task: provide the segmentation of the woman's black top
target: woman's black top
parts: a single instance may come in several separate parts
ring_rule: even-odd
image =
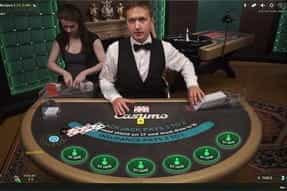
[[[82,40],[82,47],[83,47],[80,53],[75,54],[73,53],[69,53],[65,48],[64,42],[64,38],[63,34],[59,34],[56,38],[56,40],[59,44],[62,57],[65,62],[66,67],[65,69],[69,72],[70,72],[73,78],[74,79],[80,72],[97,64],[98,64],[98,60],[93,50],[93,42],[99,38],[96,34],[89,32],[87,34],[88,43],[84,44]],[[88,80],[96,81],[98,78],[97,79],[98,74],[94,74],[89,76],[88,75]]]

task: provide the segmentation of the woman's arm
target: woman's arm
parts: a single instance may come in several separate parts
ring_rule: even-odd
[[[63,69],[56,63],[59,55],[60,53],[60,48],[58,43],[56,42],[58,41],[54,41],[51,48],[48,60],[48,69],[49,69],[54,72],[58,74],[63,76],[66,71]]]
[[[73,82],[72,83],[72,78],[71,74],[62,68],[56,63],[59,55],[60,53],[60,49],[59,45],[57,41],[54,41],[51,48],[48,60],[48,66],[47,64],[48,69],[64,77],[65,84],[68,86],[71,86]]]

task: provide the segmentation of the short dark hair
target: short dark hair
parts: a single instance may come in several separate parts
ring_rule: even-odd
[[[131,9],[136,7],[140,7],[145,9],[149,11],[150,16],[153,17],[153,11],[150,1],[146,0],[132,0],[134,1],[129,1],[127,2],[125,7],[124,8],[124,14],[125,18],[127,15],[127,11]]]

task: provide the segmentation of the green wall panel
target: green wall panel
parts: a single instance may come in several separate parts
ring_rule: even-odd
[[[166,0],[153,0],[151,1],[153,8],[155,24],[155,28],[157,36],[157,38],[162,39],[164,37],[165,33],[166,11]]]
[[[273,45],[273,51],[276,52],[280,52],[287,53],[287,8],[285,7],[284,11],[282,11],[279,22],[277,30],[275,39]]]
[[[0,15],[0,50],[11,94],[14,95],[41,88],[48,82],[57,80],[57,76],[49,71],[46,66],[48,59],[48,53],[59,29],[56,16],[57,8],[57,0],[24,0],[26,1],[18,0],[5,0],[6,3],[15,3],[16,7],[3,9],[2,7],[0,11],[5,13]],[[21,4],[23,6],[17,6]]]

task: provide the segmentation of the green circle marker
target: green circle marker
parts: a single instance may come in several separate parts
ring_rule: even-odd
[[[72,154],[72,156],[77,156],[78,154],[76,150],[77,149],[73,149]]]
[[[61,152],[61,159],[66,163],[72,165],[79,165],[84,163],[88,158],[88,152],[85,148],[78,146],[71,146],[64,148]]]
[[[234,149],[238,147],[241,143],[241,139],[240,135],[234,132],[228,131],[226,131],[221,133],[216,136],[216,142],[218,146],[222,149]]]
[[[102,165],[107,165],[108,163],[107,158],[103,158],[102,163]]]
[[[220,155],[220,151],[214,147],[208,146],[204,146],[197,148],[193,153],[193,157],[196,162],[202,165],[210,165],[215,163],[219,161],[221,157]]]
[[[204,149],[204,156],[208,157],[210,154],[208,149]]]
[[[126,171],[129,176],[134,177],[147,177],[153,175],[156,169],[156,165],[155,164],[152,160],[145,158],[138,157],[138,158],[131,159],[127,164],[126,167]]]
[[[176,158],[174,161],[174,165],[180,165],[181,164],[179,158]]]
[[[139,161],[138,166],[139,169],[144,169],[144,166],[143,161]]]
[[[119,160],[115,157],[111,155],[105,154],[101,154],[103,155],[98,155],[92,158],[90,162],[90,167],[92,170],[93,171],[99,174],[111,174],[115,172],[118,169],[119,165]]]
[[[162,166],[165,171],[170,174],[181,174],[186,172],[189,171],[192,165],[192,164],[191,160],[187,157],[183,155],[177,154],[173,154],[175,155],[170,155],[165,158],[162,163]]]

